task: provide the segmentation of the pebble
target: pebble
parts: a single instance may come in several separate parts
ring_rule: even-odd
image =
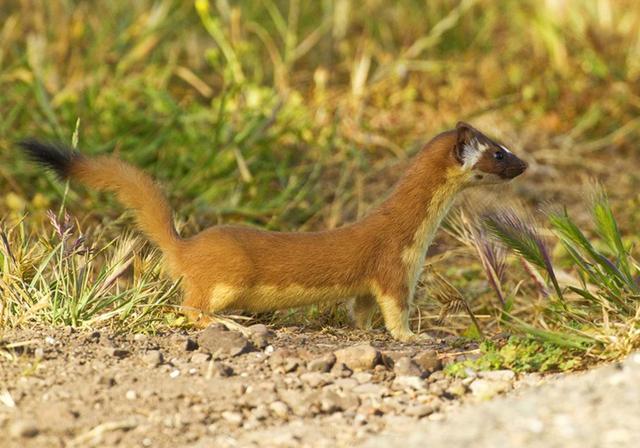
[[[190,338],[186,338],[183,343],[182,347],[184,351],[193,351],[197,349],[198,347],[198,343],[194,340]]]
[[[16,438],[33,438],[39,434],[39,430],[35,422],[28,420],[17,420],[12,423],[9,429],[9,433],[11,437]]]
[[[508,391],[512,388],[512,383],[508,381],[504,381],[500,380],[496,381],[484,379],[480,378],[471,383],[469,387],[473,395],[480,400],[487,400],[501,393]]]
[[[111,347],[106,349],[107,354],[114,357],[119,359],[123,359],[129,356],[130,354],[129,350],[113,347]]]
[[[151,367],[157,367],[163,363],[164,359],[162,352],[158,350],[149,350],[144,354],[142,358],[145,363],[146,364]]]
[[[484,371],[478,372],[478,376],[481,378],[493,381],[513,381],[515,378],[515,374],[512,370],[508,370],[504,370]]]
[[[332,368],[330,372],[332,376],[339,378],[347,378],[353,375],[353,371],[347,367],[344,363],[340,362],[336,362]]]
[[[332,380],[330,376],[324,373],[316,372],[308,372],[300,375],[300,379],[305,383],[312,388],[315,388],[323,386],[331,382]]]
[[[237,425],[241,424],[243,420],[243,416],[240,412],[230,411],[225,411],[221,413],[221,417],[228,422]]]
[[[420,377],[423,373],[418,364],[414,362],[411,358],[407,357],[401,357],[395,362],[394,367],[394,371],[396,375],[403,376],[413,376]]]
[[[224,357],[232,357],[249,352],[253,349],[252,345],[247,338],[238,332],[227,330],[223,327],[211,325],[204,330],[198,335],[198,345],[203,349],[217,356]]]
[[[44,359],[44,352],[43,348],[39,347],[37,347],[34,351],[34,356],[37,360],[41,360]]]
[[[320,357],[314,359],[309,362],[307,366],[307,369],[312,372],[329,372],[336,363],[336,356],[332,353],[328,353]]]
[[[128,390],[125,395],[125,398],[132,401],[137,399],[138,395],[137,394],[134,390]]]
[[[211,371],[214,376],[221,377],[229,377],[233,375],[234,371],[232,367],[222,362],[216,361],[211,364]]]
[[[414,356],[413,360],[421,370],[425,372],[430,373],[442,370],[443,366],[442,361],[438,357],[438,353],[434,350],[426,350],[419,353]]]
[[[262,324],[255,324],[247,328],[251,340],[256,347],[260,349],[265,349],[269,344],[274,335],[274,334],[266,325]]]
[[[417,376],[411,376],[401,375],[396,377],[393,382],[394,388],[399,389],[409,389],[421,391],[426,389],[424,380]]]
[[[197,352],[192,355],[190,359],[192,363],[204,363],[210,360],[212,356],[208,353]]]
[[[350,347],[349,347],[335,351],[334,354],[336,358],[336,362],[344,363],[350,370],[367,370],[372,369],[380,362],[381,356],[380,352],[369,344],[362,344]]]
[[[353,393],[360,395],[369,396],[381,397],[388,394],[389,392],[388,388],[384,386],[372,383],[364,383],[366,384],[361,384],[357,386],[352,389]]]
[[[289,415],[289,407],[284,402],[280,401],[275,401],[271,403],[270,402],[269,408],[274,415],[280,418],[286,419]]]
[[[357,372],[350,376],[360,384],[368,383],[372,381],[373,376],[371,373],[365,372]]]

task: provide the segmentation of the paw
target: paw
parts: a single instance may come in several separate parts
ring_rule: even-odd
[[[432,337],[425,333],[416,334],[409,330],[405,330],[403,331],[391,332],[393,337],[400,342],[411,343],[429,342],[433,340]]]

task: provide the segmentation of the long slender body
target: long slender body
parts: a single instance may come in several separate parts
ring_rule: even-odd
[[[175,230],[167,201],[159,188],[149,176],[132,166],[112,157],[87,158],[66,148],[25,140],[21,145],[30,156],[65,177],[77,180],[93,188],[115,191],[122,203],[135,210],[140,228],[161,248],[172,276],[182,279],[185,312],[193,319],[205,323],[202,313],[236,309],[262,311],[355,298],[354,315],[357,327],[368,327],[376,303],[380,307],[387,329],[396,339],[409,340],[414,336],[409,327],[409,313],[417,281],[423,266],[425,255],[439,225],[458,193],[471,185],[501,182],[521,174],[527,166],[504,147],[468,125],[461,122],[455,129],[438,135],[417,154],[410,167],[385,201],[361,220],[334,230],[318,232],[268,232],[240,226],[218,226],[207,229],[190,238],[181,238]]]

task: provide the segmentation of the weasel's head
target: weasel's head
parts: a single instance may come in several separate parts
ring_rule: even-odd
[[[459,122],[456,127],[456,141],[454,149],[454,155],[462,170],[468,174],[468,185],[495,184],[509,181],[523,173],[527,168],[528,164],[519,158],[503,145],[491,139],[467,123]]]

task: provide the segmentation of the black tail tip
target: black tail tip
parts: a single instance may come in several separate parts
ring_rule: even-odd
[[[67,178],[72,164],[76,159],[80,157],[80,153],[64,145],[50,143],[46,143],[33,139],[26,139],[17,143],[19,147],[23,150],[29,159],[53,171],[62,179]]]

